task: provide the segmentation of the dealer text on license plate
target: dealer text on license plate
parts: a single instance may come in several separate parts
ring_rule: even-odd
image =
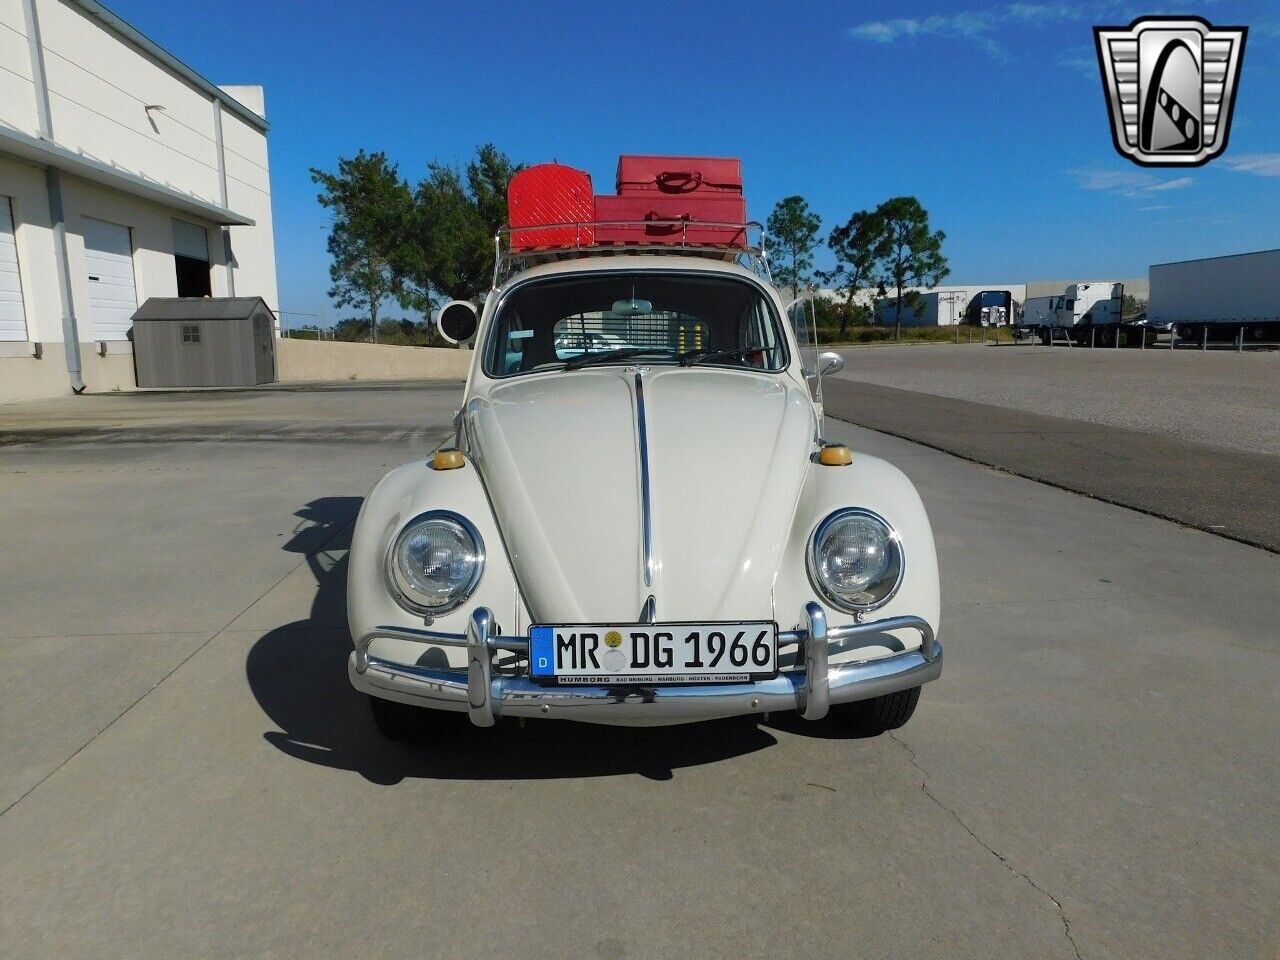
[[[688,683],[745,682],[776,675],[777,625],[772,622],[743,622],[739,623],[685,623],[613,625],[534,625],[530,631],[530,672],[533,679],[567,684]]]

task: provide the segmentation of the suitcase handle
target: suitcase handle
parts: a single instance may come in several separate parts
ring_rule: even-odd
[[[740,190],[740,185],[728,182],[720,183],[708,180],[699,171],[670,171],[660,173],[655,176],[656,184],[661,190],[678,193],[692,192],[704,185],[731,189],[736,188]]]
[[[674,171],[658,173],[656,177],[656,182],[660,189],[676,192],[691,192],[697,190],[703,181],[702,173],[694,171]]]
[[[686,224],[694,219],[689,214],[683,214],[676,218],[664,215],[656,211],[650,211],[644,217],[645,221],[671,220],[676,219]],[[646,228],[646,232],[655,232],[664,231],[668,233],[674,233],[684,229],[681,224],[671,223],[655,224]]]

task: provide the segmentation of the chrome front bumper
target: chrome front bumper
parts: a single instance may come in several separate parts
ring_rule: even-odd
[[[903,616],[828,629],[824,610],[813,601],[805,606],[806,629],[779,633],[779,644],[798,643],[804,666],[780,673],[776,678],[751,683],[666,686],[574,687],[543,686],[524,676],[501,676],[494,673],[493,655],[499,651],[528,654],[528,638],[497,635],[491,611],[481,607],[472,614],[465,636],[404,627],[380,627],[361,636],[349,660],[349,678],[358,691],[427,708],[467,712],[475,726],[491,727],[499,716],[554,718],[608,724],[685,722],[758,713],[796,711],[807,720],[824,718],[830,705],[868,699],[914,687],[939,678],[943,652],[928,622],[916,616]],[[468,670],[432,668],[384,660],[368,653],[371,644],[382,637],[435,645],[467,647]],[[910,628],[921,633],[921,648],[878,659],[829,664],[830,645],[883,633]]]

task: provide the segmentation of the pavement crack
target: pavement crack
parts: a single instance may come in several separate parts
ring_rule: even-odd
[[[1038,893],[1053,904],[1063,928],[1063,932],[1077,960],[1083,960],[1079,947],[1072,933],[1070,921],[1060,900],[1034,880],[1031,876],[1015,867],[1009,860],[976,834],[960,815],[933,792],[928,783],[928,773],[919,762],[918,755],[909,745],[894,734],[889,732],[888,737],[904,749],[911,763],[921,775],[921,790],[928,798],[948,815],[980,846],[999,861],[1010,873],[1027,883]]]

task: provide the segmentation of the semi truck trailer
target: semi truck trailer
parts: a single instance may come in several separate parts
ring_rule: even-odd
[[[1274,342],[1280,339],[1280,249],[1242,254],[1152,265],[1149,271],[1151,287],[1148,315],[1153,325],[1172,326],[1180,339],[1225,341],[1243,337],[1243,342]]]

